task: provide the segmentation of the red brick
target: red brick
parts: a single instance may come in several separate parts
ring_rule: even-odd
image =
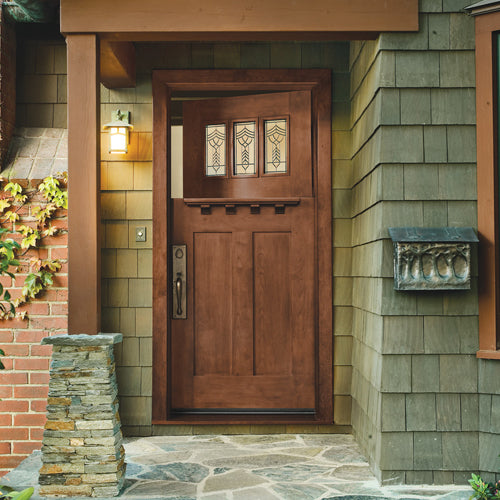
[[[7,455],[11,453],[11,443],[5,442],[0,442],[0,455]]]
[[[18,386],[14,387],[14,398],[46,398],[48,393],[48,386],[38,386],[26,385],[24,386]]]
[[[67,246],[68,242],[68,233],[62,232],[51,237],[47,236],[41,240],[41,245],[45,247],[48,246],[61,246],[59,247]]]
[[[25,217],[29,215],[29,205],[24,205],[18,209],[17,212],[22,218],[22,221],[25,225],[26,223]],[[36,227],[36,223],[35,225],[29,226],[32,227]],[[21,180],[25,180],[23,179],[18,179]]]
[[[67,231],[68,229],[68,222],[67,218],[60,218],[58,219],[52,219],[51,223],[53,227],[54,227],[60,230],[61,231]]]
[[[31,345],[31,355],[34,356],[49,356],[50,358],[52,351],[52,346],[50,345],[42,345],[35,344]]]
[[[64,290],[57,290],[57,301],[62,302],[67,302],[68,300],[68,290],[66,289],[62,289]]]
[[[29,315],[49,315],[49,304],[45,302],[40,302],[34,301],[19,307],[15,310],[19,312],[27,311]]]
[[[12,331],[6,331],[0,330],[0,342],[5,343],[9,343],[13,341],[14,335]],[[0,322],[0,326],[2,326],[1,324]]]
[[[17,454],[21,453],[25,453],[30,454],[35,450],[39,450],[41,447],[41,443],[39,442],[29,442],[31,441],[24,442],[20,441],[22,442],[14,442],[13,445],[13,453]]]
[[[20,358],[16,358],[14,361],[16,370],[48,370],[49,366],[49,359],[31,358],[26,359]]]
[[[15,468],[23,460],[28,456],[26,455],[16,455],[18,456],[10,455],[6,455],[4,456],[0,456],[0,468]]]
[[[2,360],[5,370],[12,370],[13,366],[13,359],[11,358],[7,358],[3,357]],[[0,380],[2,380],[2,372],[0,372]]]
[[[0,284],[4,287],[11,287],[12,285],[12,278],[9,276],[4,276],[0,277]]]
[[[12,387],[10,386],[2,386],[4,385],[0,386],[0,399],[3,398],[11,398],[12,396]]]
[[[1,439],[3,439],[11,441],[16,440],[29,440],[29,433],[30,429],[25,427],[9,427],[7,428],[0,428],[0,433]]]
[[[26,328],[27,324],[27,322],[26,321],[19,318],[13,318],[15,319],[2,320],[1,326],[6,329],[11,328],[17,329],[22,328],[20,329]],[[16,293],[16,290],[11,290],[11,294],[12,298],[16,298],[20,295],[20,291]]]
[[[50,251],[50,258],[52,259],[65,260],[68,258],[68,251],[67,247],[61,247],[59,248],[52,248]]]
[[[41,441],[43,437],[44,428],[39,428],[31,427],[30,430],[30,440]]]
[[[40,384],[44,385],[49,383],[50,376],[49,373],[37,372],[33,372],[29,373],[29,380],[30,384]]]
[[[50,306],[51,314],[54,315],[67,315],[68,313],[68,304],[66,303],[52,303]]]
[[[67,318],[63,317],[30,317],[30,327],[37,329],[41,328],[49,330],[52,329],[56,329],[67,330]]]
[[[36,426],[40,427],[44,426],[47,417],[43,414],[36,413],[31,413],[29,414],[22,414],[14,415],[14,426]]]
[[[44,413],[46,411],[47,401],[46,399],[41,399],[39,400],[32,400],[30,403],[30,407],[31,411],[39,412],[43,412]]]
[[[2,371],[0,374],[0,383],[6,385],[27,384],[28,382],[28,377],[27,373],[17,372],[10,372]],[[6,361],[8,360],[3,360]]]
[[[39,343],[43,338],[47,336],[47,333],[43,331],[26,330],[23,330],[16,332],[16,342]]]
[[[67,288],[68,286],[68,277],[67,275],[55,274],[53,278],[53,286],[56,288]]]
[[[23,254],[23,257],[27,259],[34,257],[35,258],[39,258],[44,260],[48,258],[48,250],[43,248],[34,248],[36,249],[30,248],[32,249],[27,250],[25,254]]]
[[[0,414],[0,426],[10,426],[12,423],[12,418],[10,414]],[[0,427],[0,434],[1,436],[3,431]]]
[[[63,274],[67,274],[68,272],[68,263],[61,260],[59,260],[60,265],[61,263],[61,269],[60,267],[59,273]]]
[[[25,344],[9,344],[7,345],[0,345],[0,349],[4,350],[6,356],[27,356],[29,353],[29,345]]]
[[[6,399],[1,401],[0,402],[0,412],[24,412],[28,411],[29,407],[29,401],[23,401],[11,399]]]

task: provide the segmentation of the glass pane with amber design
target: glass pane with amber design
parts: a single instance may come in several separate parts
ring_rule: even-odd
[[[255,138],[256,134],[256,124],[253,122],[242,122],[234,124],[234,175],[254,175],[256,172],[256,142]]]
[[[206,157],[205,161],[206,167],[206,176],[222,176],[226,175],[226,124],[217,124],[215,125],[206,125]]]
[[[288,139],[287,134],[287,119],[279,119],[275,120],[265,120],[265,158],[264,173],[287,173],[287,143]]]

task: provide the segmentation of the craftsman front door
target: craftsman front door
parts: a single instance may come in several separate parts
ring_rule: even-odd
[[[235,70],[193,71],[155,71],[153,77],[154,124],[153,381],[153,423],[290,423],[297,422],[332,423],[331,163],[330,73],[322,70],[292,70],[244,71]],[[182,123],[182,161],[170,161]],[[182,170],[183,185],[179,188],[177,166]]]
[[[177,251],[185,252],[186,281],[182,271],[174,271],[173,316],[171,321],[172,409],[174,413],[204,413],[313,414],[315,406],[315,265],[314,197],[312,183],[311,94],[309,90],[184,102],[183,109],[184,197],[174,202],[173,242]]]

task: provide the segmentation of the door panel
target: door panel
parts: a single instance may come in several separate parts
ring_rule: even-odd
[[[194,233],[193,244],[194,299],[194,353],[194,375],[214,374],[227,375],[231,374],[231,316],[232,276],[231,261],[232,235],[228,233]]]
[[[290,322],[291,304],[289,276],[290,268],[290,233],[254,233],[253,237],[254,253],[254,298],[255,330],[255,358],[254,375],[291,375],[291,327]]]
[[[171,408],[176,413],[234,411],[290,413],[313,413],[317,404],[316,325],[315,301],[316,269],[315,201],[312,187],[311,94],[305,91],[191,102],[184,109],[184,199],[173,199],[173,244],[187,244],[187,319],[171,319]],[[289,125],[288,169],[286,174],[265,175],[263,165],[265,120],[285,116]],[[243,122],[252,116],[256,124],[258,158],[255,176],[233,175],[232,153],[233,149],[232,124]],[[226,176],[206,177],[205,158],[205,125],[227,123],[228,132]]]

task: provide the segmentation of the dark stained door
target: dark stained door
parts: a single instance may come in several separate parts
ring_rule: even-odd
[[[174,413],[314,413],[316,394],[315,244],[315,204],[313,186],[311,123],[311,94],[308,90],[264,95],[222,98],[185,103],[183,112],[184,138],[184,198],[173,200],[173,243],[187,245],[187,319],[171,319],[171,408]]]

